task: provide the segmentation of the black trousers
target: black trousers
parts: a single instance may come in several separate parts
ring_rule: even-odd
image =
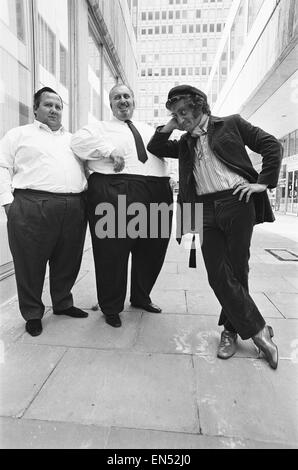
[[[203,235],[202,252],[208,276],[209,283],[221,305],[222,309],[218,325],[224,325],[226,329],[236,332],[244,339],[248,339],[257,333],[265,326],[265,322],[249,293],[248,282],[250,246],[255,220],[255,210],[252,196],[248,203],[238,200],[238,195],[230,195],[225,198],[203,203]]]
[[[105,175],[93,172],[88,181],[88,216],[92,240],[96,277],[98,301],[100,308],[105,315],[119,313],[123,311],[127,288],[127,276],[129,256],[132,255],[130,301],[135,304],[146,304],[151,302],[150,294],[162,267],[170,237],[172,222],[172,212],[169,213],[169,231],[161,236],[161,231],[154,237],[150,237],[150,230],[154,228],[150,215],[150,207],[152,203],[166,203],[169,207],[173,202],[173,197],[168,178],[160,177],[148,177],[136,175]],[[103,204],[109,204],[115,211],[115,232],[102,239],[98,229],[105,216],[97,209]],[[137,213],[135,203],[141,204],[146,214],[140,222],[139,232],[140,236],[134,238],[128,230]],[[122,207],[119,196],[126,200],[126,207]],[[133,210],[129,215],[125,214],[129,207]]]
[[[45,307],[41,299],[45,276],[47,262],[49,262],[49,270],[50,292],[54,310],[63,310],[72,306],[73,302],[71,291],[77,277],[81,263],[87,223],[85,198],[82,194],[74,195],[65,195],[29,190],[15,190],[13,202],[9,211],[7,224],[9,243],[14,263],[20,311],[25,320],[36,319],[42,319]]]

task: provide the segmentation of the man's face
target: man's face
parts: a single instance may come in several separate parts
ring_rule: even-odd
[[[120,86],[116,88],[111,92],[110,99],[110,103],[113,114],[116,118],[122,121],[129,120],[132,116],[135,108],[135,104],[134,99],[130,90],[124,85],[120,85]]]
[[[38,108],[34,109],[35,117],[38,121],[48,125],[49,128],[54,131],[58,130],[61,126],[62,114],[63,109],[60,97],[54,93],[44,92],[40,98],[40,103]]]
[[[187,100],[182,99],[174,103],[171,107],[171,114],[173,118],[177,120],[180,130],[189,132],[191,133],[194,129],[200,122],[203,115],[203,111],[195,111],[188,103],[187,105]]]

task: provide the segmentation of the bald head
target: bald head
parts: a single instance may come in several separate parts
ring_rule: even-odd
[[[133,91],[126,85],[123,84],[119,85],[115,85],[110,91],[109,96],[110,106],[112,110],[114,116],[121,121],[125,121],[131,119],[135,108],[134,95]]]

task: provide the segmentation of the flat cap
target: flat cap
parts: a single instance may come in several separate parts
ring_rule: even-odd
[[[173,98],[177,96],[190,95],[199,95],[207,101],[207,97],[205,93],[195,87],[188,85],[180,85],[171,89],[168,94],[168,101],[173,99]]]

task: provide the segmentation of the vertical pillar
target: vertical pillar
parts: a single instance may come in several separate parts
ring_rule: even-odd
[[[70,88],[69,111],[70,112],[69,121],[69,128],[70,132],[74,132],[87,123],[88,119],[89,103],[88,68],[88,8],[87,1],[83,0],[68,0],[69,4],[69,25],[70,45],[69,52]]]

